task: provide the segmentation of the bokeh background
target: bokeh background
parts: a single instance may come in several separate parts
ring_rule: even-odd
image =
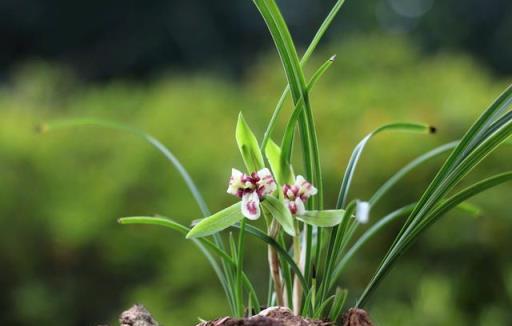
[[[181,236],[157,227],[117,226],[116,217],[130,215],[165,214],[187,224],[201,214],[176,171],[152,148],[132,135],[88,127],[37,134],[33,127],[41,122],[74,117],[96,117],[115,120],[146,130],[170,147],[190,172],[214,212],[235,200],[224,192],[231,167],[243,167],[233,138],[237,114],[241,110],[260,137],[285,82],[269,36],[251,1],[215,1],[193,0],[118,1],[4,0],[0,2],[0,231],[0,325],[78,325],[113,324],[119,312],[136,302],[144,303],[163,325],[193,325],[197,318],[212,318],[229,312],[221,288],[203,256]],[[351,196],[365,199],[397,169],[422,152],[461,136],[467,127],[512,80],[512,3],[508,0],[349,0],[307,68],[308,74],[334,53],[338,59],[311,94],[319,132],[329,207],[334,205],[342,174],[353,146],[369,131],[384,123],[397,120],[428,121],[439,128],[437,136],[381,135],[370,144],[358,170]],[[470,201],[482,210],[477,217],[455,210],[427,232],[403,258],[376,293],[368,307],[377,325],[512,325],[512,225],[510,201],[512,185],[504,185]],[[334,1],[280,0],[281,5],[299,49],[304,49]],[[349,303],[360,293],[400,225],[393,225],[367,245],[338,282],[352,293]],[[373,221],[399,205],[409,203],[419,195],[442,162],[440,158],[410,174],[372,213]],[[252,279],[263,289],[266,282],[265,252],[263,245],[252,239],[248,265]],[[486,161],[468,180],[510,169],[512,147],[505,146]]]

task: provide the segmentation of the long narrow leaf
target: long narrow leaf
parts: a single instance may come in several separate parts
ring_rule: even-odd
[[[269,212],[274,219],[278,221],[283,228],[283,230],[291,236],[296,236],[294,227],[293,218],[288,207],[285,206],[282,200],[272,196],[266,196],[264,201],[261,202],[262,206]]]
[[[245,120],[241,112],[240,112],[236,129],[236,138],[239,149],[247,169],[249,173],[257,171],[263,168],[264,164],[263,157],[258,145],[258,142],[254,134]]]
[[[120,123],[93,118],[78,118],[76,119],[70,119],[54,121],[45,124],[39,129],[45,132],[51,131],[63,128],[68,128],[82,126],[94,126],[128,132],[143,139],[153,146],[174,166],[181,176],[192,194],[204,217],[210,215],[210,213],[206,203],[194,182],[188,172],[171,151],[159,141],[148,133],[143,131]]]
[[[304,215],[298,216],[297,215],[297,219],[303,222],[314,226],[325,227],[332,227],[337,225],[341,223],[345,215],[345,210],[339,209],[337,210],[332,210],[310,211],[306,211]]]
[[[338,280],[343,270],[348,262],[362,246],[366,243],[376,234],[385,227],[397,219],[405,216],[410,213],[414,209],[415,203],[403,207],[390,213],[382,218],[378,219],[378,222],[374,224],[362,235],[359,238],[354,244],[347,252],[336,266],[333,272],[333,277],[329,288],[335,285],[336,280]]]
[[[282,149],[282,153],[281,157],[283,161],[282,165],[283,164],[290,164],[291,158],[293,140],[294,136],[295,128],[300,116],[303,112],[302,109],[304,106],[304,98],[302,95],[294,106],[294,109],[288,121],[285,129],[281,147]],[[309,82],[306,88],[308,92],[313,88],[316,83],[332,64],[335,60],[335,56],[333,56],[322,65],[315,73]]]
[[[432,133],[436,130],[430,126],[425,124],[404,122],[397,123],[392,123],[381,126],[370,133],[356,146],[352,154],[344,174],[341,185],[336,208],[341,208],[345,205],[350,187],[358,162],[365,147],[370,139],[382,132],[388,131],[401,132],[424,133]]]
[[[185,236],[191,229],[168,218],[158,217],[136,216],[138,217],[123,217],[118,219],[119,224],[141,224],[162,226],[176,231]],[[217,262],[212,258],[207,249],[209,249],[232,267],[236,267],[236,263],[229,254],[212,242],[205,238],[201,238],[199,239],[192,239],[193,243],[198,246],[207,257],[212,266],[219,277],[219,279],[224,280],[224,276],[218,267]],[[251,300],[256,304],[256,307],[260,307],[256,292],[252,284],[244,272],[243,275],[243,282],[248,289],[251,296]],[[230,296],[230,291],[226,288],[225,290],[229,298]],[[225,282],[221,282],[223,286],[225,286]]]
[[[321,25],[311,42],[302,58],[300,62],[302,68],[306,64],[310,57],[325,34],[327,30],[332,23],[334,19],[345,2],[345,0],[338,0],[334,5],[328,15],[324,20]],[[263,141],[261,147],[263,150],[266,146],[267,142],[271,137],[273,131],[275,127],[280,113],[283,107],[284,102],[286,98],[290,91],[289,84],[287,84],[275,108],[270,121],[265,132]]]
[[[203,237],[219,232],[231,226],[239,221],[244,217],[241,211],[241,203],[239,202],[218,212],[210,216],[203,219],[192,228],[187,235],[186,234],[187,239]]]
[[[412,161],[402,168],[397,172],[382,185],[372,196],[368,201],[373,206],[395,185],[405,176],[410,172],[422,164],[423,164],[431,159],[447,152],[451,150],[457,146],[458,142],[456,141],[438,147],[418,157]]]
[[[301,271],[295,262],[290,254],[273,239],[257,228],[249,224],[246,227],[246,232],[258,238],[263,241],[267,244],[273,247],[288,264],[293,271],[298,277],[301,284],[305,290],[309,288],[307,280],[304,277]],[[239,225],[236,224],[232,226],[239,228]]]

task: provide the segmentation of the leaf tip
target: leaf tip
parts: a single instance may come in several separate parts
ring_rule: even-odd
[[[245,122],[245,119],[243,115],[242,111],[240,111],[238,117],[238,121],[241,122]]]
[[[335,54],[333,55],[329,58],[329,61],[333,62],[337,61],[336,60],[337,55]]]

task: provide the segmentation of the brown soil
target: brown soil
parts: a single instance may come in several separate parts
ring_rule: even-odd
[[[294,315],[288,308],[280,307],[273,307],[264,310],[257,315],[252,317],[240,319],[226,317],[211,321],[201,323],[195,326],[334,326],[334,322],[307,319]],[[142,305],[135,305],[123,312],[119,319],[120,326],[158,326],[158,323]],[[344,314],[342,326],[373,326],[366,311],[361,309],[351,308]]]
[[[347,311],[343,317],[343,326],[373,326],[373,323],[370,321],[368,313],[364,310],[362,309],[352,308]]]
[[[299,316],[295,316],[288,308],[278,307],[273,307],[263,311],[258,315],[252,317],[240,319],[226,317],[212,321],[200,323],[196,326],[324,326],[335,325],[331,322],[316,320],[305,319]]]

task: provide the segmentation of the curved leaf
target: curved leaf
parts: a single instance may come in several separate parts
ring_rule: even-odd
[[[293,217],[288,209],[285,205],[282,200],[272,196],[266,196],[265,199],[260,204],[270,213],[273,218],[277,220],[282,227],[285,232],[292,236],[296,235],[293,221]]]
[[[293,172],[292,168],[290,164],[282,164],[281,157],[281,148],[275,143],[270,138],[265,148],[265,155],[269,163],[277,183],[281,185],[286,184],[292,184],[294,180],[293,179]]]
[[[323,210],[319,211],[315,210],[311,211],[306,211],[304,215],[298,216],[296,218],[306,223],[314,226],[325,227],[332,227],[337,225],[341,223],[345,215],[345,210],[341,209],[336,210]]]
[[[423,154],[412,161],[406,165],[397,172],[384,183],[372,196],[368,201],[369,201],[373,207],[385,194],[405,176],[414,169],[420,165],[431,159],[447,152],[453,149],[458,145],[458,141],[454,141],[440,146],[430,151]]]
[[[116,122],[93,118],[77,118],[73,119],[59,120],[43,124],[38,129],[45,133],[56,129],[83,126],[93,126],[117,130],[127,132],[139,137],[146,141],[157,149],[176,169],[183,179],[193,196],[201,211],[204,217],[211,214],[204,199],[187,171],[172,152],[164,145],[150,134],[138,129]]]
[[[345,205],[352,179],[355,173],[356,168],[362,152],[369,141],[374,136],[385,131],[394,131],[418,133],[431,133],[435,132],[435,128],[426,124],[403,122],[399,122],[397,123],[392,123],[381,126],[370,133],[356,146],[352,154],[344,174],[341,185],[336,208],[341,208]]]
[[[241,211],[241,203],[239,202],[214,214],[208,217],[203,219],[198,223],[190,230],[186,236],[187,239],[207,236],[221,231],[231,226],[239,221],[244,218]]]
[[[240,112],[237,124],[236,131],[236,138],[239,149],[247,169],[249,173],[257,171],[264,168],[264,164],[263,157],[259,148],[257,139],[245,120],[241,112]]]
[[[314,37],[303,56],[300,62],[301,68],[305,65],[314,51],[327,30],[332,23],[334,19],[343,5],[346,0],[338,0],[334,5],[328,15],[322,23]],[[265,132],[264,137],[261,148],[264,149],[266,146],[267,142],[270,138],[275,127],[280,113],[283,107],[284,102],[286,98],[290,91],[290,86],[287,84],[281,95],[281,96],[275,108],[270,121]]]
[[[216,244],[207,239],[204,238],[200,239],[190,239],[204,254],[212,266],[212,267],[218,276],[229,300],[233,300],[230,287],[227,282],[228,280],[222,272],[216,261],[212,256],[208,249],[214,252],[223,262],[228,264],[232,267],[236,267],[236,263],[232,258],[232,257]],[[184,235],[191,229],[168,218],[160,217],[137,216],[135,217],[123,217],[118,219],[119,224],[136,224],[157,225],[166,227],[174,230]],[[259,307],[259,301],[257,297],[256,292],[252,284],[246,274],[242,273],[243,282],[249,291],[251,300],[255,303],[256,307]],[[234,313],[234,307],[232,307]]]
[[[297,275],[302,286],[305,291],[309,291],[309,285],[300,269],[297,265],[293,258],[288,252],[288,251],[281,246],[278,242],[266,234],[256,227],[255,227],[247,223],[246,227],[246,231],[250,234],[258,238],[274,248],[279,254],[281,258],[283,258],[293,271]],[[239,228],[241,227],[237,224],[232,226]]]

